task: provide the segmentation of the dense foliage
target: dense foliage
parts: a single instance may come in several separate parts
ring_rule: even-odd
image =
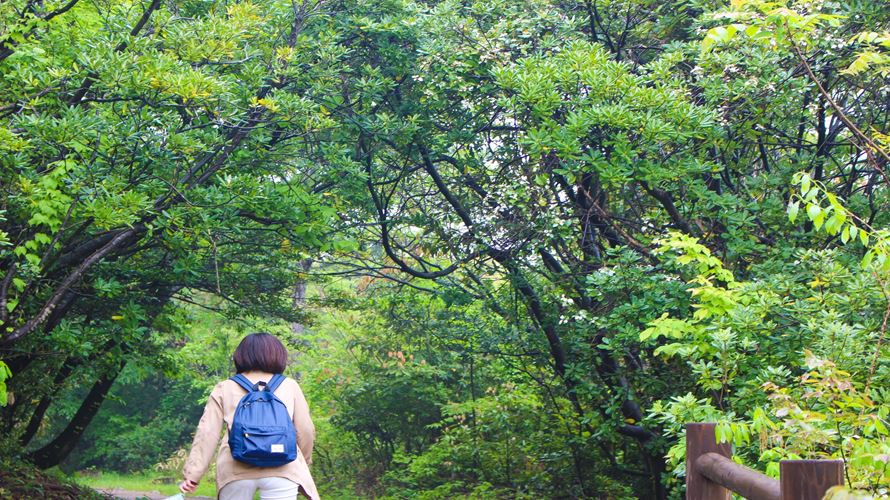
[[[538,1],[307,0],[294,2],[8,1],[0,4],[0,377],[6,455],[23,455],[41,467],[58,465],[138,470],[164,461],[185,445],[207,386],[230,371],[228,355],[239,335],[253,328],[273,329],[288,341],[320,427],[315,472],[324,492],[346,496],[680,498],[683,490],[683,422],[713,420],[744,461],[773,475],[782,457],[838,457],[848,461],[848,487],[886,496],[890,487],[890,338],[890,236],[888,224],[890,13],[883,2],[574,0]],[[101,437],[108,431],[120,437],[117,448]]]

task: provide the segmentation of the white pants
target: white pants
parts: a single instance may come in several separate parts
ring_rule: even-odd
[[[267,477],[269,478],[238,480],[230,482],[223,487],[218,496],[219,500],[252,500],[256,491],[259,490],[261,500],[296,500],[299,494],[299,485],[293,481],[280,477]]]

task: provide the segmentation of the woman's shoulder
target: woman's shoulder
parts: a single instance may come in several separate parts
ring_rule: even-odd
[[[282,382],[280,386],[283,387],[287,386],[292,388],[294,387],[299,388],[299,384],[296,379],[288,376],[284,376],[284,380]]]
[[[217,382],[210,392],[208,396],[209,400],[214,400],[221,404],[223,400],[227,399],[226,395],[230,393],[233,388],[228,386],[231,384],[236,384],[232,381],[227,379]]]
[[[276,391],[276,394],[280,397],[285,397],[289,398],[293,396],[296,397],[300,396],[303,392],[298,381],[294,378],[286,376]]]
[[[212,392],[216,393],[225,392],[238,388],[239,384],[230,378],[228,378],[219,381],[214,387]]]
[[[298,385],[298,382],[292,377],[282,374],[278,374],[256,371],[249,372],[246,372],[242,374],[252,383],[259,381],[269,382],[275,375],[281,375],[283,378],[281,385]],[[239,384],[230,378],[222,381],[217,385],[230,384],[233,386],[238,386]]]
[[[222,391],[238,389],[243,386],[231,378],[228,378],[218,382],[214,388],[214,391]],[[250,372],[245,375],[249,382],[253,383],[255,381],[270,381],[274,374],[262,372]],[[278,387],[299,388],[299,383],[293,378],[282,374],[284,379]]]
[[[227,378],[220,381],[215,385],[211,393],[211,397],[215,397],[221,400],[234,400],[236,401],[245,395],[246,391],[242,385],[231,378]]]

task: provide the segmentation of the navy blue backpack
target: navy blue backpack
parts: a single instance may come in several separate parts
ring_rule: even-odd
[[[295,427],[284,403],[273,394],[285,378],[280,374],[275,374],[266,385],[263,381],[253,385],[242,373],[230,378],[248,392],[240,401],[235,411],[229,439],[229,445],[234,459],[254,466],[267,467],[281,466],[295,460],[297,456],[297,437]]]

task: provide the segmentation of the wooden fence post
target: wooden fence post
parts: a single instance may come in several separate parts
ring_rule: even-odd
[[[844,484],[844,464],[842,460],[782,460],[780,464],[780,486],[783,500],[821,500],[828,489],[835,486]]]
[[[731,459],[732,454],[731,443],[717,443],[715,433],[716,423],[687,423],[686,428],[686,481],[687,491],[686,496],[687,500],[731,500],[731,492],[727,489],[701,475],[697,469],[696,460],[705,453],[715,453]]]

